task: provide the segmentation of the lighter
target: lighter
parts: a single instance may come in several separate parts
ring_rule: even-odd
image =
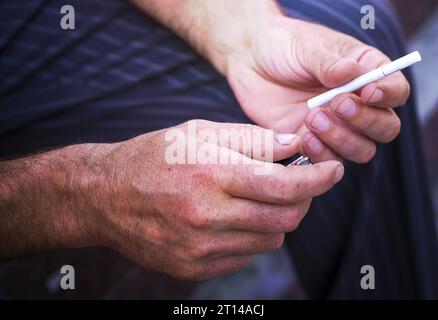
[[[289,166],[296,165],[300,166],[305,165],[311,165],[313,164],[310,158],[309,158],[305,156],[301,156],[295,160],[291,163],[286,166]]]

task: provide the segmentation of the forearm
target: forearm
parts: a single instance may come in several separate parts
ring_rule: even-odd
[[[281,10],[275,0],[174,0],[131,0],[149,15],[173,31],[186,41],[198,52],[213,64],[218,71],[225,75],[227,71],[227,61],[231,54],[242,52],[250,46],[254,35],[267,23],[271,22],[272,18],[282,14]]]
[[[93,183],[97,176],[87,156],[93,150],[93,145],[76,145],[20,159],[0,162],[0,260],[32,252],[56,248],[82,246],[92,241],[88,235],[93,233],[87,231],[87,212],[89,212],[89,197],[87,190]]]

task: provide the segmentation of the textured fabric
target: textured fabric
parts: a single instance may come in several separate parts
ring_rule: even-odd
[[[129,138],[134,135],[171,126],[193,118],[213,118],[225,121],[243,121],[247,118],[239,111],[226,83],[207,63],[203,61],[182,42],[169,32],[159,27],[125,1],[70,1],[76,9],[76,30],[63,31],[59,26],[60,16],[59,9],[64,3],[60,1],[28,0],[28,7],[37,9],[25,16],[21,10],[22,2],[2,2],[0,9],[2,23],[13,26],[5,28],[6,32],[2,33],[0,71],[2,78],[0,85],[1,118],[0,123],[0,155],[7,155],[37,151],[44,148],[78,142],[93,141],[114,141]]]
[[[120,141],[142,133],[167,127],[195,118],[232,122],[249,122],[237,104],[225,80],[178,38],[149,19],[126,1],[82,0],[69,1],[76,9],[76,30],[66,31],[59,28],[61,1],[27,0],[25,5],[20,1],[0,1],[0,21],[2,30],[0,40],[0,156],[11,157],[71,143]],[[438,298],[437,257],[436,238],[433,227],[433,216],[422,164],[413,99],[398,112],[403,124],[402,134],[394,143],[380,147],[375,159],[369,164],[361,166],[347,163],[345,179],[327,194],[315,200],[309,213],[298,230],[289,235],[287,241],[301,280],[310,298]],[[351,35],[380,49],[394,59],[405,52],[395,17],[384,1],[367,1],[376,7],[377,21],[376,30],[366,31],[360,29],[360,0],[282,0],[282,4],[291,16],[318,22]],[[363,291],[360,287],[360,267],[367,264],[373,265],[376,272],[376,290]]]

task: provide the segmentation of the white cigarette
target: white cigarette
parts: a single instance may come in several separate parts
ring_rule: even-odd
[[[385,65],[380,67],[365,74],[353,80],[342,86],[335,88],[315,97],[311,99],[307,102],[309,108],[311,109],[320,107],[329,102],[338,95],[344,93],[348,93],[353,92],[361,88],[370,83],[374,82],[383,78],[395,72],[399,71],[412,65],[422,60],[420,53],[417,51],[409,54]]]

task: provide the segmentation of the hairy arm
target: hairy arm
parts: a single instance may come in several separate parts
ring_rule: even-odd
[[[89,190],[97,176],[90,159],[87,155],[98,150],[91,144],[89,145],[78,145],[64,148],[19,159],[0,162],[0,259],[5,259],[32,252],[56,248],[82,246],[91,242],[90,238],[84,234],[93,234],[83,229],[92,225],[87,222],[87,213],[93,207],[90,203]],[[81,212],[81,217],[77,216]]]
[[[225,75],[228,65],[227,60],[233,55],[244,51],[250,46],[255,34],[261,30],[262,26],[270,23],[273,18],[283,14],[276,1],[271,0],[171,0],[132,0],[132,2],[160,23],[173,31],[188,43],[199,53],[213,64],[218,71]]]

